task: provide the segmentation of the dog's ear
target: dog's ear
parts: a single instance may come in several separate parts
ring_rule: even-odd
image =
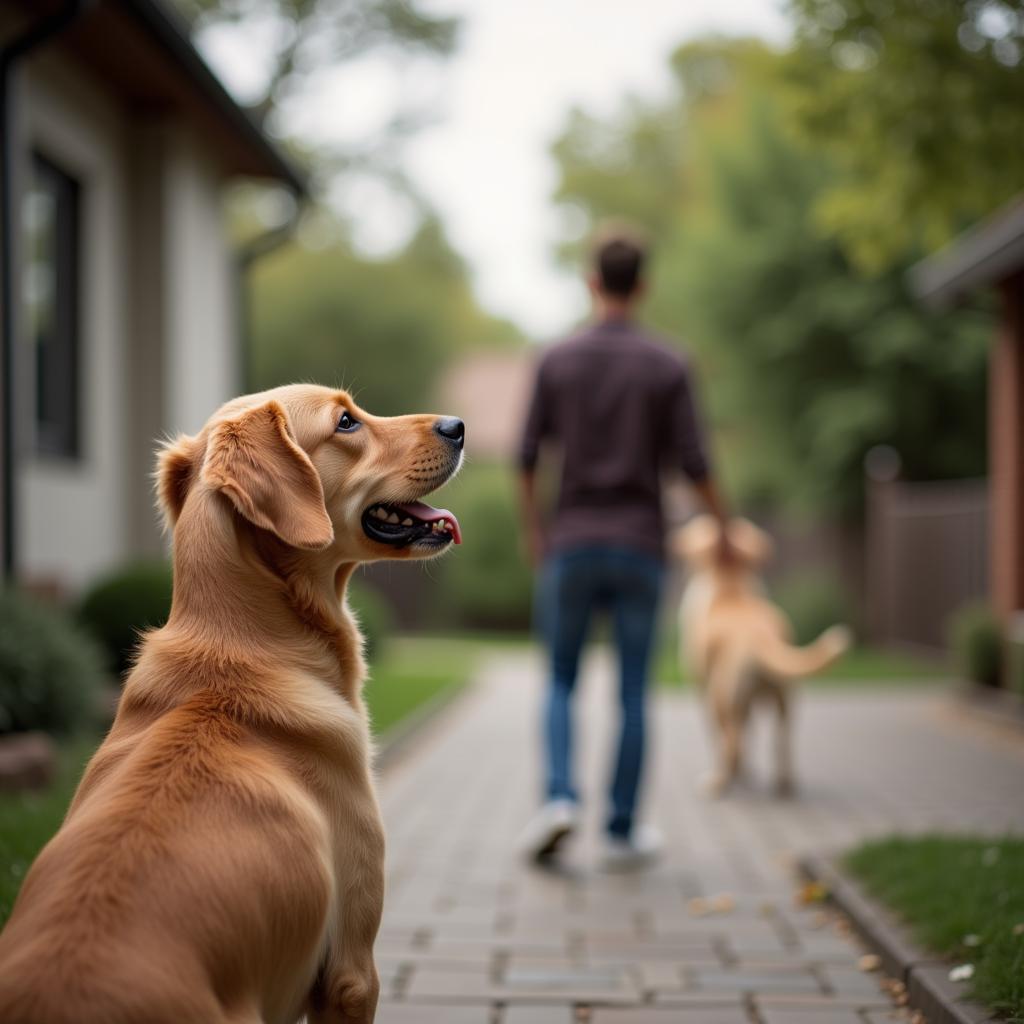
[[[755,566],[760,566],[769,561],[774,553],[774,543],[770,535],[746,519],[734,519],[729,526],[729,541],[740,554],[744,560]]]
[[[293,440],[284,410],[277,402],[271,401],[230,419],[217,423],[210,433],[202,473],[203,481],[227,495],[241,515],[257,526],[272,532],[287,544],[299,548],[317,550],[327,547],[334,539],[333,527],[326,509],[321,480],[308,456]]]
[[[157,454],[157,465],[155,475],[158,506],[162,509],[166,528],[173,528],[181,513],[197,467],[200,445],[196,438],[182,434],[172,440],[165,442]]]

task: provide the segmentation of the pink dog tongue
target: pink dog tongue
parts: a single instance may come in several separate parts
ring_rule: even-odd
[[[461,530],[457,519],[451,512],[445,509],[438,509],[422,502],[414,502],[406,504],[402,504],[395,506],[411,516],[426,522],[434,522],[444,519],[449,521],[452,526],[453,540],[455,544],[461,544]]]

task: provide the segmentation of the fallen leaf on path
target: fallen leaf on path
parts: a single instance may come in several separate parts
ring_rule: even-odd
[[[734,897],[730,894],[724,893],[715,897],[712,901],[711,908],[718,913],[730,913],[735,909],[736,903]]]
[[[797,895],[797,901],[802,904],[808,904],[821,903],[827,900],[829,893],[828,888],[823,884],[819,882],[809,882],[799,889]]]
[[[963,964],[952,968],[949,972],[949,980],[956,982],[970,980],[974,974],[974,964]]]
[[[872,972],[881,969],[881,958],[876,954],[865,954],[858,959],[858,969],[864,972]]]

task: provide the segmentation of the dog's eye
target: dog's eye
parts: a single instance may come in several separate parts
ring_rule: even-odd
[[[361,425],[346,410],[341,417],[336,428],[336,432],[351,432],[357,429]]]

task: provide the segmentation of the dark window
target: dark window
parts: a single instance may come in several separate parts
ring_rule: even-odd
[[[79,419],[79,246],[80,188],[78,182],[38,154],[33,158],[31,184],[25,200],[26,256],[24,294],[28,335],[35,352],[35,432],[37,452],[75,458],[80,454]]]

